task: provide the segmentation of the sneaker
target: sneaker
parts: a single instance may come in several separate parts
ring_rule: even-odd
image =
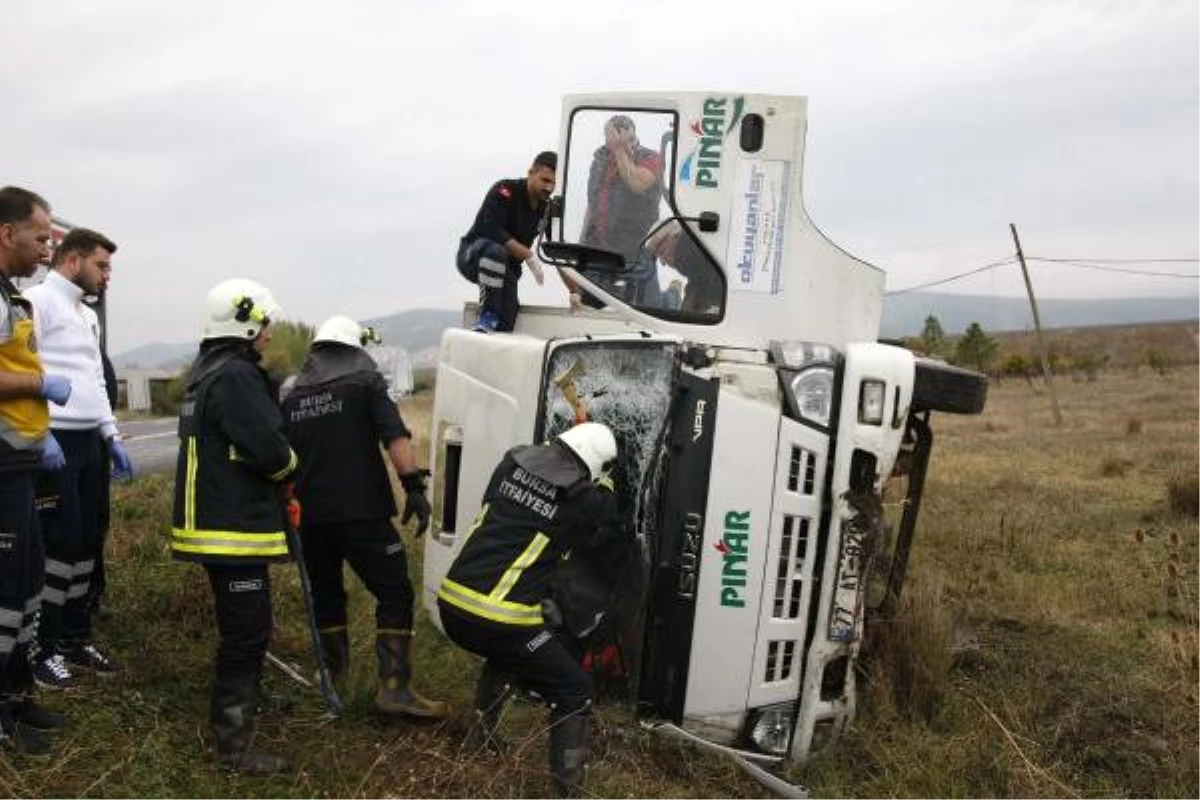
[[[31,756],[44,756],[49,754],[54,744],[50,734],[37,730],[24,722],[10,721],[6,719],[0,729],[0,748],[13,751]]]
[[[116,674],[117,668],[113,662],[105,656],[91,643],[60,646],[61,656],[70,667],[90,671],[101,677],[106,677]]]
[[[39,658],[32,666],[32,670],[36,684],[44,688],[55,690],[61,690],[69,688],[73,685],[71,672],[66,665],[62,655],[55,654],[44,658]]]
[[[485,309],[480,312],[478,319],[473,328],[474,332],[489,333],[495,332],[500,322],[499,315],[493,310],[489,309]]]
[[[16,721],[38,731],[51,731],[63,728],[67,722],[64,715],[38,703],[29,696],[12,705],[12,714]]]

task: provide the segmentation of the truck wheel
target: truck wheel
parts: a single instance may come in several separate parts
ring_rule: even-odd
[[[913,395],[913,411],[934,411],[958,414],[980,414],[985,406],[987,391],[987,378],[983,374],[927,358],[918,357],[914,360],[916,365]]]

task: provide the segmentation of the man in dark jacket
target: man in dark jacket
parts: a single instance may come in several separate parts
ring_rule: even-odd
[[[544,266],[531,247],[535,238],[541,234],[548,202],[556,184],[557,155],[553,152],[545,151],[537,155],[525,178],[500,180],[490,188],[469,231],[462,237],[456,260],[457,269],[467,280],[478,284],[480,292],[480,313],[474,330],[481,332],[507,332],[513,330],[519,309],[518,285],[523,265],[530,270],[539,286],[544,282]]]
[[[175,559],[200,563],[206,569],[214,598],[219,640],[209,715],[221,766],[256,776],[285,770],[285,759],[253,750],[254,716],[263,664],[272,627],[269,564],[289,559],[279,485],[291,477],[299,462],[283,434],[283,421],[265,372],[258,363],[271,338],[271,320],[280,310],[270,290],[252,281],[237,278],[220,283],[207,294],[208,312],[202,343],[187,382],[179,422],[180,447],[176,475],[171,546]]]
[[[628,271],[617,279],[603,274],[590,276],[624,299],[642,305],[657,305],[660,301],[654,260],[641,246],[642,240],[658,219],[661,190],[662,155],[639,144],[634,122],[628,115],[620,114],[611,117],[604,126],[605,143],[594,152],[587,185],[588,199],[580,242],[620,253],[625,259]],[[594,307],[599,303],[589,296],[583,302]],[[617,287],[617,280],[630,282],[629,287]]]
[[[0,747],[34,755],[48,755],[53,743],[47,732],[63,727],[64,717],[34,702],[35,683],[29,658],[44,581],[45,562],[34,502],[34,483],[49,427],[48,400],[62,406],[71,395],[71,383],[63,376],[44,373],[34,334],[33,304],[21,296],[12,280],[31,276],[49,256],[52,231],[49,202],[31,191],[11,186],[0,189]]]
[[[580,792],[587,755],[590,724],[590,679],[560,632],[548,627],[542,603],[552,596],[551,585],[561,558],[577,546],[621,545],[629,537],[628,528],[618,522],[616,500],[607,474],[618,453],[613,433],[602,424],[587,421],[568,430],[549,443],[511,448],[495,470],[483,499],[483,507],[462,548],[439,588],[439,612],[444,630],[455,643],[485,658],[475,695],[475,737],[486,743],[493,735],[512,681],[534,692],[550,705],[550,767],[559,791],[572,796]]]
[[[376,599],[376,649],[380,680],[374,703],[380,713],[439,719],[448,716],[447,704],[422,697],[412,686],[411,642],[414,629],[414,594],[403,544],[391,521],[397,510],[391,483],[379,451],[382,444],[408,496],[401,525],[416,517],[418,536],[428,528],[431,511],[426,495],[426,470],[419,469],[411,445],[411,436],[373,359],[362,348],[376,338],[374,331],[345,316],[333,316],[319,327],[309,354],[283,405],[287,435],[302,461],[294,487],[302,508],[300,532],[305,565],[311,580],[314,612],[322,654],[334,681],[346,674],[350,652],[347,625],[347,597],[343,582],[343,563],[347,561]]]

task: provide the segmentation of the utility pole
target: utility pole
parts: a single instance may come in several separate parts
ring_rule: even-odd
[[[1016,229],[1014,224],[1010,223],[1010,228],[1015,245],[1025,284],[1030,301],[1035,328],[1037,347],[1042,370],[1049,392],[1056,426],[1062,426],[1062,416],[1053,384],[1046,351],[1042,337],[1040,318],[1026,263]]]

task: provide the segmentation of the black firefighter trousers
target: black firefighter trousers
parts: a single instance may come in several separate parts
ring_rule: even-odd
[[[344,563],[348,562],[376,600],[376,627],[381,633],[413,630],[415,593],[409,577],[406,553],[399,535],[389,519],[384,519],[302,526],[300,531],[305,563],[312,587],[314,614],[318,628],[323,631],[345,628],[347,621],[347,596],[344,585]]]
[[[559,636],[542,626],[504,626],[488,624],[471,615],[461,612],[439,598],[439,612],[446,635],[459,646],[486,659],[490,668],[511,676],[520,688],[533,691],[553,709],[552,719],[587,710],[591,691],[590,677],[582,669],[578,658]]]
[[[219,639],[215,662],[215,687],[252,684],[256,687],[260,679],[272,629],[272,617],[269,566],[264,564],[204,564],[212,588]]]

